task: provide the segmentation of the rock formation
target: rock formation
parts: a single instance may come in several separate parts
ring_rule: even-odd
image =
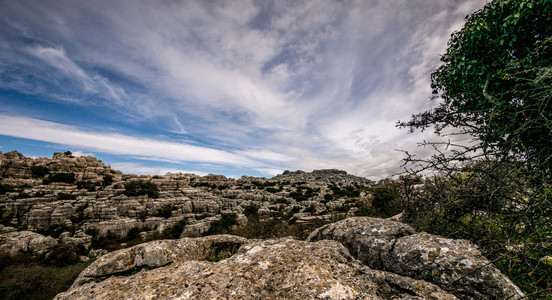
[[[433,283],[462,299],[517,299],[524,295],[521,290],[517,287],[480,253],[476,246],[468,241],[448,239],[426,233],[416,233],[410,226],[396,221],[365,217],[358,217],[344,220],[318,228],[308,237],[308,241],[326,240],[327,239],[339,241],[351,251],[352,255],[371,268],[388,271],[405,276]]]
[[[94,263],[80,275],[69,291],[58,295],[55,299],[219,299],[457,299],[453,296],[439,289],[436,285],[383,271],[373,270],[354,259],[340,243],[328,240],[312,243],[285,238],[265,241],[245,240],[229,236],[211,236],[202,238],[152,242],[107,254]],[[215,261],[207,257],[207,253],[216,253],[219,249],[234,249],[235,254],[226,259]]]
[[[10,233],[0,232],[0,255],[44,254],[58,244],[69,243],[81,250],[83,256],[93,248],[102,247],[92,242],[107,238],[123,240],[130,236],[139,236],[145,239],[157,238],[167,232],[171,232],[171,237],[196,237],[206,234],[210,227],[225,214],[236,214],[236,225],[243,226],[247,223],[246,208],[252,206],[256,207],[260,219],[280,219],[285,222],[310,223],[328,219],[337,213],[344,216],[354,214],[358,202],[367,196],[367,189],[372,183],[369,179],[353,176],[338,170],[319,170],[309,173],[300,171],[283,174],[270,179],[244,176],[238,180],[219,175],[168,174],[163,176],[139,176],[123,173],[90,156],[74,157],[69,153],[54,153],[52,158],[28,158],[17,152],[13,151],[4,154],[0,153],[0,223],[10,229]],[[126,195],[125,184],[139,180],[155,184],[159,189],[157,196],[141,195]],[[27,243],[25,247],[4,241],[12,240],[14,235],[29,235],[31,232],[33,241],[45,241],[38,243]]]
[[[74,157],[69,153],[54,153],[53,158],[28,158],[14,151],[0,155],[0,257],[24,254],[46,259],[59,259],[59,249],[73,249],[82,259],[100,257],[79,275],[69,291],[58,295],[56,299],[145,299],[149,298],[168,299],[455,299],[516,299],[523,296],[520,290],[485,258],[474,245],[466,241],[447,239],[425,233],[417,233],[409,226],[398,221],[354,216],[369,203],[372,181],[339,170],[289,171],[269,179],[244,176],[237,180],[218,175],[169,174],[162,176],[138,176],[114,170],[93,157]],[[307,241],[285,238],[264,240],[251,240],[231,235],[215,235],[200,237],[214,232],[220,227],[236,229],[277,220],[283,224],[322,224],[345,218],[344,220],[323,226],[312,232]],[[135,243],[154,240],[124,249],[108,252],[125,246],[127,241]]]
[[[348,219],[322,227],[312,233],[308,241],[300,241],[289,238],[266,240],[248,240],[237,236],[221,235],[150,242],[104,255],[82,272],[69,290],[58,295],[55,299],[150,299],[335,299],[520,299],[524,294],[479,253],[476,247],[467,241],[446,239],[424,233],[416,233],[407,225],[390,220],[363,217]]]

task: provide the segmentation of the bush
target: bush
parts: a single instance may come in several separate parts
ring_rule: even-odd
[[[57,174],[49,175],[48,178],[43,180],[43,184],[48,184],[54,182],[58,182],[67,183],[71,184],[75,182],[75,174],[73,173],[55,173]]]
[[[34,165],[32,166],[31,167],[31,173],[33,178],[42,178],[48,174],[49,174],[49,170],[46,166]]]
[[[89,181],[82,181],[77,183],[77,189],[85,189],[89,191],[95,191],[96,189],[96,185],[98,185],[99,184]]]
[[[102,186],[104,187],[108,186],[112,184],[114,180],[112,179],[115,178],[111,175],[106,175],[103,177]]]
[[[311,213],[311,214],[315,214],[316,212],[316,207],[315,205],[311,205],[309,206],[306,208],[305,208],[304,212]]]
[[[44,264],[21,259],[10,259],[0,258],[6,262],[0,269],[0,299],[12,300],[21,299],[27,299],[40,300],[53,299],[59,293],[67,290],[78,276],[91,262],[82,263],[61,267]]]
[[[276,202],[276,203],[283,204],[287,204],[290,202],[284,197],[280,197],[282,198],[278,198]]]
[[[258,215],[259,206],[258,206],[254,204],[250,204],[244,208],[244,215],[249,218],[253,217],[257,217]]]
[[[0,195],[3,195],[9,192],[13,192],[15,190],[10,186],[2,184],[0,184]]]
[[[384,216],[388,216],[393,215],[397,213],[400,213],[402,209],[399,205],[399,199],[400,195],[398,195],[397,191],[388,186],[376,187],[372,192],[373,198],[372,202],[372,206],[377,210]]]
[[[77,195],[67,194],[69,193],[63,193],[61,192],[57,194],[57,200],[75,200],[77,197]]]
[[[172,205],[167,205],[165,206],[164,206],[160,209],[158,211],[156,215],[154,216],[161,217],[162,217],[166,219],[171,217],[173,209],[174,209]]]
[[[181,235],[183,230],[187,223],[185,219],[178,222],[178,223],[171,227],[164,229],[162,233],[164,238],[171,239],[176,239],[180,238]]]
[[[267,187],[265,190],[268,192],[273,193],[277,193],[283,190],[280,188]]]
[[[206,233],[206,235],[220,234],[224,234],[229,232],[231,227],[232,226],[237,224],[237,215],[234,213],[224,213],[222,214],[221,215],[221,219],[212,222],[209,229]]]
[[[124,194],[128,196],[134,196],[147,195],[151,198],[155,198],[158,196],[159,190],[155,183],[142,180],[138,180],[136,181],[132,181],[124,184],[124,190],[125,188]]]

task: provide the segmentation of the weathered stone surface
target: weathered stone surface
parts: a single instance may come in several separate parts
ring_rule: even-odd
[[[340,242],[350,250],[352,255],[374,269],[383,269],[383,265],[384,255],[393,244],[397,238],[409,235],[415,233],[413,228],[403,223],[378,218],[364,217],[353,217],[334,223],[323,226],[317,229],[311,233],[307,240],[312,241],[327,239],[335,240]]]
[[[27,254],[40,256],[44,255],[57,245],[58,243],[55,239],[36,233],[29,231],[13,231],[11,227],[5,227],[0,225],[0,248],[0,255],[5,256],[11,256],[11,257],[23,254]]]
[[[469,299],[517,299],[524,295],[521,290],[517,287],[490,262],[480,252],[477,247],[468,241],[448,239],[425,233],[419,233],[398,239],[384,261],[384,269],[392,270],[396,273],[428,281],[436,284],[452,292],[460,298]]]
[[[372,270],[350,256],[347,250],[339,242],[325,240],[313,243],[288,239],[257,241],[228,236],[212,236],[203,238],[153,242],[108,254],[89,266],[78,278],[69,291],[57,295],[55,299],[236,299],[457,299],[452,295],[444,292],[435,285],[383,271]],[[206,260],[206,253],[211,253],[222,245],[226,247],[243,244],[236,254],[226,259],[216,262]],[[142,268],[139,272],[129,275],[121,272],[129,270],[136,270],[140,266],[146,266],[153,269]]]
[[[344,220],[318,228],[309,236],[308,241],[328,239],[339,241],[345,245],[354,256],[370,267],[377,269],[390,271],[402,275],[434,283],[463,299],[502,299],[506,298],[515,299],[523,296],[521,290],[517,287],[490,262],[479,251],[476,246],[467,241],[448,239],[424,233],[415,233],[411,227],[405,224],[391,220],[363,217],[357,217]]]

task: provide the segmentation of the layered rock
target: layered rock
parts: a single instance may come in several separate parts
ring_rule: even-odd
[[[308,236],[308,241],[328,240],[337,240],[347,247],[356,258],[372,268],[389,271],[405,276],[433,283],[462,299],[517,299],[523,296],[521,290],[516,286],[487,259],[483,256],[476,246],[468,241],[448,239],[426,233],[417,233],[409,226],[395,221],[365,217],[358,217],[344,220],[318,228]]]
[[[245,225],[247,220],[243,213],[248,206],[258,207],[258,217],[262,219],[278,218],[285,222],[311,223],[325,220],[339,212],[343,216],[354,213],[356,201],[366,198],[367,188],[371,183],[368,179],[354,176],[338,170],[319,170],[309,173],[300,171],[283,174],[270,179],[245,176],[237,180],[219,175],[168,174],[163,176],[139,176],[131,174],[123,174],[91,156],[74,157],[68,153],[54,153],[52,158],[27,158],[17,152],[0,153],[0,224],[12,227],[17,231],[28,231],[51,237],[61,244],[65,241],[82,242],[81,248],[89,249],[92,234],[96,238],[115,237],[124,240],[129,233],[138,231],[143,238],[161,236],[164,230],[177,226],[181,236],[200,236],[207,232],[214,221],[220,220],[223,213],[236,215],[238,224]],[[138,180],[151,182],[159,187],[158,197],[152,198],[147,195],[135,196],[125,196],[125,184]],[[14,254],[19,251],[7,251]]]

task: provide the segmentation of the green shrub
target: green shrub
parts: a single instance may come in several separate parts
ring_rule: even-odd
[[[156,215],[154,216],[161,217],[162,217],[166,219],[171,217],[173,209],[174,209],[172,205],[167,205],[165,206],[164,206],[160,209],[158,211]]]
[[[63,193],[61,192],[57,194],[57,200],[75,200],[77,197],[77,195],[67,194],[69,193]]]
[[[82,181],[77,183],[77,189],[85,189],[89,191],[94,191],[96,190],[96,186],[97,184],[93,182],[89,181]]]
[[[108,186],[112,184],[114,180],[112,179],[115,178],[111,175],[105,175],[104,177],[103,175],[102,186],[104,187]]]
[[[164,238],[171,239],[176,239],[180,238],[181,235],[183,230],[187,223],[185,219],[183,219],[173,226],[167,228],[163,230],[162,234]]]
[[[97,237],[99,234],[99,230],[96,228],[89,228],[85,230],[85,234],[86,234],[93,237]]]
[[[13,192],[14,190],[11,186],[2,184],[0,184],[0,195],[3,195],[9,192]]]
[[[254,204],[250,204],[244,208],[244,215],[249,218],[252,217],[257,217],[258,215],[259,206],[258,206]]]
[[[31,173],[33,178],[42,178],[48,174],[49,174],[49,170],[46,166],[34,165],[32,166],[31,167]]]
[[[67,290],[78,276],[91,262],[81,263],[60,267],[26,260],[14,259],[6,259],[7,264],[0,268],[0,299],[13,300],[19,299],[46,300],[52,299],[59,293]]]
[[[50,175],[45,179],[43,181],[44,184],[48,184],[54,182],[58,182],[67,183],[71,184],[75,182],[75,174],[73,173],[58,173]]]
[[[285,197],[281,197],[277,199],[276,203],[283,204],[288,204],[289,202]]]
[[[277,193],[283,190],[281,189],[283,188],[279,188],[267,187],[265,190],[268,192],[273,193]]]
[[[196,215],[195,218],[197,220],[201,220],[206,218],[210,216],[208,213],[203,213],[200,215]]]
[[[305,208],[304,212],[311,213],[311,214],[315,214],[316,212],[316,207],[315,205],[311,205],[309,206],[306,208]]]
[[[300,206],[293,206],[291,210],[291,213],[294,213],[292,214],[300,212],[301,208]]]
[[[141,180],[136,180],[138,181],[133,181],[125,183],[124,188],[124,194],[128,196],[134,196],[147,195],[151,198],[155,198],[158,196],[159,190],[156,184],[152,182]]]
[[[230,231],[230,227],[237,224],[237,215],[234,213],[222,213],[221,215],[221,219],[212,222],[209,229],[206,233],[206,235],[221,234],[227,233]]]
[[[388,186],[383,186],[373,189],[372,192],[373,198],[372,203],[372,207],[378,211],[381,216],[385,217],[394,215],[401,212],[402,208],[400,204],[400,196],[396,190],[392,187]]]

